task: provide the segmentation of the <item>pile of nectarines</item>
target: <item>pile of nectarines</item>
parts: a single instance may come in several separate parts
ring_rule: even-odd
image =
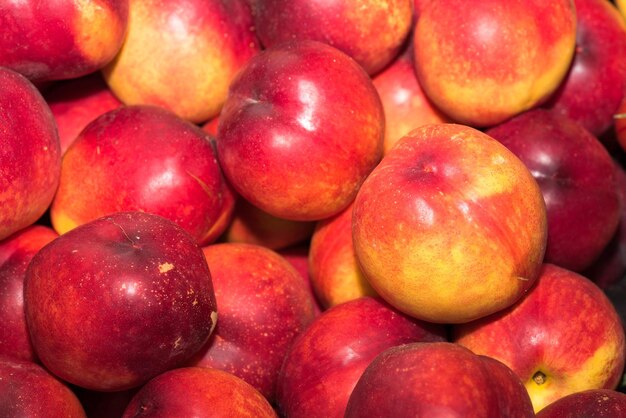
[[[626,221],[626,0],[93,0],[70,1],[0,0],[0,417],[279,417],[283,418],[526,417],[625,417]]]

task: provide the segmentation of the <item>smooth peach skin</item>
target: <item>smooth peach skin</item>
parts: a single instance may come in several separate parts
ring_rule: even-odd
[[[351,58],[339,50],[321,42],[311,41],[294,41],[266,49],[251,59],[230,85],[229,95],[220,115],[217,138],[218,159],[226,177],[237,192],[255,206],[276,217],[299,221],[314,221],[330,217],[344,209],[354,198],[362,182],[380,160],[383,151],[384,115],[380,99],[367,73]]]
[[[626,23],[613,3],[606,0],[574,0],[577,18],[577,41],[575,54],[570,69],[556,92],[545,105],[573,119],[581,124],[588,130],[609,145],[610,143],[605,134],[610,133],[613,122],[613,117],[623,98],[626,90]]]
[[[0,67],[0,151],[0,240],[33,224],[45,213],[52,201],[60,181],[61,163],[61,153],[59,137],[55,121],[49,107],[37,89],[28,79],[16,72],[9,69]]]
[[[202,251],[188,233],[172,222],[160,216],[138,211],[115,213],[80,226],[63,234],[37,252],[27,268],[24,286],[24,309],[33,347],[42,364],[59,378],[86,389],[101,391],[119,391],[141,386],[154,376],[185,364],[208,340],[215,327],[218,313],[209,269]]]
[[[203,247],[203,252],[211,272],[218,310],[219,320],[213,336],[188,365],[216,368],[227,371],[243,379],[257,389],[270,401],[274,401],[276,381],[283,359],[294,338],[312,322],[315,316],[315,302],[306,282],[288,261],[272,250],[256,245],[236,243],[221,243]]]
[[[340,213],[332,217],[318,222],[310,242],[309,261],[309,270],[312,284],[316,294],[322,305],[326,308],[364,296],[376,296],[376,293],[362,273],[355,254],[352,237],[352,212],[353,206],[352,204]]]
[[[46,226],[35,224],[17,232],[4,240],[0,241],[0,321],[4,324],[0,328],[0,355],[27,361],[36,361],[36,356],[31,343],[24,311],[24,281],[28,265],[36,253],[43,247],[56,238],[58,234],[52,229]]]
[[[391,64],[373,78],[373,83],[380,96],[383,106],[386,120],[385,127],[384,151],[385,155],[397,141],[413,129],[428,124],[450,122],[450,118],[437,109],[425,94],[418,81],[413,64],[412,49],[409,49],[396,58]]]
[[[44,368],[37,364],[27,361],[23,361],[2,357],[0,361],[0,408],[0,417],[53,417],[76,418],[88,418],[79,400],[70,388]]]
[[[219,231],[213,228],[219,222],[225,224],[227,219],[221,219],[224,211],[232,210],[231,196],[225,188],[223,178],[212,143],[204,131],[163,108],[137,105],[133,106],[124,106],[101,115],[84,129],[64,155],[61,170],[60,184],[50,209],[51,222],[55,230],[62,234],[78,226],[102,216],[115,212],[137,210],[157,214],[172,220],[192,235],[201,246],[217,238]]]
[[[3,2],[0,6],[0,25],[3,29],[3,36],[0,40],[0,65],[13,69],[21,73],[34,82],[76,78],[99,70],[112,60],[121,48],[126,34],[128,22],[128,0],[28,1]]]
[[[488,0],[472,3],[471,7],[464,0],[451,0],[444,2],[432,2],[422,9],[416,24],[413,37],[415,67],[420,84],[433,103],[456,122],[478,127],[491,126],[542,103],[558,88],[568,70],[574,54],[576,35],[576,14],[572,0],[545,1],[541,0],[524,1],[520,0]]]
[[[87,125],[101,115],[122,105],[119,99],[114,96],[102,78],[98,71],[87,76],[54,84],[44,92],[44,96],[54,116],[58,129],[62,154],[66,151],[74,140]]]
[[[314,311],[316,317],[325,309],[321,304],[314,291],[309,272],[308,260],[309,252],[309,242],[304,243],[277,250],[277,252],[287,260],[300,274],[315,301]]]
[[[621,378],[624,367],[625,348],[623,327],[615,309],[601,289],[588,279],[568,270],[546,263],[535,286],[523,299],[513,306],[492,316],[461,326],[454,327],[454,341],[479,354],[490,356],[506,364],[522,379],[530,395],[536,412],[565,395],[589,389],[615,389]],[[539,371],[544,377],[537,377]]]
[[[608,418],[621,417],[626,415],[626,393],[608,389],[592,389],[570,394],[552,403],[540,411],[536,416],[538,418]]]
[[[255,0],[254,5],[255,24],[259,38],[266,48],[292,39],[305,40],[315,40],[327,43],[343,51],[354,59],[372,76],[381,70],[397,55],[409,33],[413,17],[412,0],[361,0],[357,2],[340,0]]]
[[[156,377],[149,382],[135,395],[126,409],[122,418],[156,418],[165,417],[172,418],[205,417],[270,418],[277,418],[276,413],[268,401],[256,390],[250,385],[241,379],[229,373],[216,369],[193,367],[187,367],[170,371]]]
[[[529,289],[538,275],[546,248],[547,234],[546,208],[539,186],[523,163],[499,142],[476,129],[457,124],[437,124],[416,129],[399,141],[364,182],[354,202],[353,217],[353,239],[356,254],[362,269],[373,288],[388,302],[405,313],[424,320],[441,323],[467,322],[495,312],[511,305]]]
[[[362,373],[371,361],[381,352],[391,347],[419,341],[437,342],[445,341],[446,327],[416,320],[400,313],[379,298],[361,297],[333,307],[325,311],[311,323],[309,327],[297,336],[286,355],[279,375],[277,391],[277,407],[284,417],[339,418],[343,417],[349,396]]]
[[[391,347],[376,356],[366,368],[350,395],[344,418],[389,417],[452,417],[475,418],[534,418],[531,401],[521,381],[510,369],[501,363],[488,357],[476,355],[464,347],[448,342],[417,342]]]
[[[226,98],[229,85],[235,74],[248,59],[259,51],[260,47],[252,28],[252,18],[250,9],[245,0],[224,1],[184,0],[129,0],[129,27],[127,36],[119,54],[103,71],[106,81],[114,93],[126,104],[149,104],[165,107],[185,119],[195,123],[204,122],[218,114]]]
[[[621,200],[619,195],[615,163],[612,156],[598,138],[591,133],[578,122],[556,111],[539,108],[522,113],[484,132],[496,139],[520,158],[531,172],[542,190],[548,217],[548,238],[544,262],[552,263],[576,272],[581,272],[595,261],[616,232],[620,217]]]

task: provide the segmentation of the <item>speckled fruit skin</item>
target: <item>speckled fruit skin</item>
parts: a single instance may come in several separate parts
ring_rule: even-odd
[[[201,250],[186,232],[164,217],[140,212],[120,212],[90,222],[64,234],[40,250],[32,260],[27,270],[24,293],[26,318],[35,352],[46,367],[61,379],[88,389],[107,391],[123,390],[140,385],[158,374],[183,364],[206,343],[215,325],[217,317],[215,297],[209,270]]]
[[[362,297],[333,307],[325,311],[302,333],[295,339],[286,356],[279,375],[277,390],[277,404],[282,416],[316,418],[342,418],[352,389],[367,366],[379,353],[392,346],[419,341],[445,341],[445,330],[443,326],[425,323],[403,315],[378,298]]]
[[[12,70],[0,67],[0,153],[0,240],[36,222],[45,212],[51,203],[59,182],[61,163],[61,152],[56,124],[49,107],[35,86],[25,78]]]
[[[100,73],[96,72],[80,78],[59,82],[46,89],[43,94],[54,116],[58,129],[62,154],[66,151],[74,140],[87,125],[95,119],[105,113],[121,106],[121,102],[115,97],[102,78]]]
[[[4,1],[0,6],[0,25],[3,29],[3,36],[0,40],[0,65],[13,69],[35,82],[51,80],[76,78],[98,70],[112,60],[122,45],[128,26],[128,0],[101,0],[55,1],[27,0],[25,1]]]
[[[217,139],[218,157],[226,176],[238,193],[254,205],[276,217],[295,220],[319,220],[336,214],[353,200],[360,185],[382,157],[384,128],[384,116],[381,102],[370,78],[356,62],[337,49],[317,41],[295,41],[269,48],[252,58],[231,84],[228,98],[220,115]]]
[[[467,324],[454,327],[454,341],[479,354],[490,356],[509,366],[523,381],[529,393],[536,412],[565,395],[588,389],[614,389],[620,381],[624,367],[625,348],[624,331],[617,312],[602,290],[584,276],[550,264],[545,264],[540,277],[531,291],[515,305],[492,316]]]
[[[39,365],[28,361],[23,361],[1,357],[0,362],[0,416],[7,417],[51,417],[86,418],[86,414],[75,394],[64,384]]]
[[[429,2],[421,11],[414,30],[413,40],[415,68],[420,84],[433,103],[456,122],[476,127],[484,127],[494,125],[544,102],[559,86],[568,70],[574,54],[576,31],[576,13],[572,0],[545,1],[541,0],[524,1],[520,0],[485,0],[469,5],[464,0],[453,0],[444,2]]]
[[[413,129],[428,124],[451,122],[450,118],[437,109],[432,102],[425,94],[417,79],[413,62],[413,53],[411,48],[408,48],[387,67],[373,78],[373,83],[377,90],[382,102],[386,118],[384,148],[386,154],[397,141]]]
[[[26,269],[31,260],[39,250],[58,236],[56,232],[50,228],[42,225],[32,225],[14,234],[0,242],[0,321],[2,325],[0,329],[0,355],[27,361],[37,361],[31,342],[24,312],[24,302],[23,293]]]
[[[314,40],[327,43],[341,50],[352,57],[370,74],[375,74],[386,66],[399,52],[410,31],[413,13],[411,0],[364,0],[356,1],[334,0],[257,0],[254,4],[254,19],[259,38],[265,47],[270,47],[292,39],[305,40]]]
[[[574,0],[577,16],[577,42],[575,55],[570,69],[558,90],[546,105],[551,108],[579,122],[594,135],[599,136],[611,128],[614,115],[622,100],[626,86],[626,24],[616,8],[610,1],[598,0]]]
[[[241,379],[229,373],[211,368],[187,367],[170,371],[156,377],[145,385],[134,397],[121,418],[159,418],[163,417],[174,418],[186,418],[190,417],[205,418],[239,417],[244,418],[277,418],[276,413],[268,401],[253,387]]]
[[[571,394],[557,400],[543,409],[537,414],[537,418],[613,418],[626,416],[626,394],[614,390],[604,389],[592,389]]]
[[[389,348],[380,354],[370,363],[357,383],[349,399],[346,411],[345,418],[427,416],[477,418],[497,418],[506,417],[529,418],[534,417],[531,401],[521,381],[509,368],[492,358],[476,355],[463,347],[447,342],[419,342]]]
[[[495,312],[511,305],[531,287],[539,272],[545,251],[547,236],[546,210],[540,188],[526,167],[514,154],[493,138],[471,127],[453,124],[436,124],[416,129],[399,141],[364,182],[354,202],[353,215],[353,242],[360,265],[369,282],[381,297],[400,310],[419,319],[441,323],[467,322]]]
[[[203,247],[203,251],[211,270],[217,303],[219,307],[219,322],[213,336],[191,365],[221,369],[240,377],[257,389],[270,401],[274,401],[277,376],[284,357],[293,339],[311,323],[315,316],[315,302],[306,283],[292,265],[277,253],[261,246],[246,244],[223,243]]]
[[[287,260],[300,274],[315,302],[314,312],[316,317],[325,309],[321,304],[314,291],[311,281],[309,270],[308,256],[309,256],[309,242],[305,242],[297,245],[277,250],[277,252]]]
[[[309,269],[311,280],[317,296],[324,307],[328,308],[344,302],[364,296],[377,296],[362,272],[355,254],[352,236],[352,211],[353,207],[351,203],[346,209],[330,218],[318,222],[310,241],[309,262]]]
[[[125,106],[103,114],[88,125],[65,153],[61,168],[60,184],[50,209],[52,225],[59,233],[64,233],[82,224],[114,212],[139,210],[156,214],[172,220],[192,235],[201,246],[218,237],[211,229],[218,220],[224,207],[223,176],[213,147],[207,134],[198,127],[161,108],[139,105],[135,106]]]
[[[194,123],[200,123],[218,115],[227,95],[228,87],[235,74],[247,60],[261,50],[253,28],[251,10],[244,0],[129,0],[129,25],[128,34],[120,52],[112,62],[102,70],[108,84],[117,97],[128,105],[145,104],[156,105],[169,109],[179,116]]]
[[[611,155],[599,140],[579,123],[558,112],[544,109],[532,109],[486,131],[510,150],[526,165],[540,186],[546,205],[548,221],[548,240],[544,261],[579,272],[591,265],[607,245],[616,231],[620,219],[621,201],[618,188],[616,168]]]

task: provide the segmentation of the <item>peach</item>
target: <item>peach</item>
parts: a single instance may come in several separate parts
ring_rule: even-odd
[[[59,183],[61,168],[61,148],[56,124],[52,112],[37,88],[27,78],[12,70],[0,67],[0,141],[1,145],[0,150],[0,240],[34,223],[46,212],[52,201]]]
[[[502,362],[512,369],[524,383],[530,395],[535,411],[540,411],[546,406],[569,394],[591,389],[615,389],[621,380],[625,361],[625,336],[621,321],[614,307],[603,291],[587,278],[569,270],[550,264],[545,264],[535,286],[524,298],[508,309],[477,321],[454,327],[454,341],[478,354],[489,356]]]
[[[63,79],[77,78],[99,70],[112,60],[120,49],[127,33],[129,0],[39,1],[35,0],[2,2],[0,19],[3,35],[0,39],[0,64],[21,73],[34,82]]]
[[[510,306],[530,288],[538,276],[547,243],[547,220],[546,207],[539,186],[525,165],[509,150],[493,138],[471,127],[453,124],[436,124],[418,128],[400,140],[366,179],[356,197],[353,212],[353,241],[357,258],[366,277],[378,294],[399,310],[423,320],[442,323],[469,322]]]
[[[461,0],[451,0],[444,2],[430,2],[427,7],[423,7],[415,27],[413,41],[415,67],[419,81],[426,94],[439,108],[456,122],[476,127],[492,126],[542,103],[557,89],[566,75],[573,57],[576,40],[576,12],[572,0],[547,1],[543,0],[486,0],[471,3]]]
[[[129,0],[129,27],[126,39],[119,53],[102,71],[110,88],[121,101],[129,105],[145,104],[161,106],[170,110],[182,118],[195,123],[204,122],[218,114],[226,98],[229,85],[235,74],[248,59],[259,51],[260,47],[253,30],[251,10],[245,0],[218,0],[214,1],[194,0]]]

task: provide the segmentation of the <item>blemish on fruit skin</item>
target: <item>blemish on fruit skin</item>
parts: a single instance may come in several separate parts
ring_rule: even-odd
[[[181,343],[182,337],[179,336],[174,342],[174,349],[176,349],[180,347]]]
[[[216,311],[212,311],[210,315],[211,321],[212,323],[211,328],[209,334],[210,335],[212,334],[217,324],[218,318],[218,312]]]
[[[159,264],[158,268],[160,273],[163,274],[168,272],[174,269],[174,265],[168,262],[163,263]]]

